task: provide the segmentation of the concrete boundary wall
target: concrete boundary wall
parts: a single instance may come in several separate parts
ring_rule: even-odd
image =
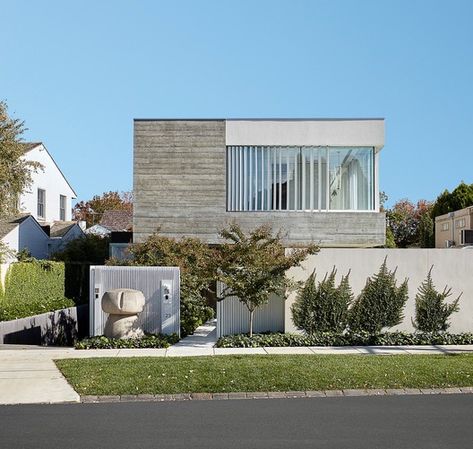
[[[453,300],[463,291],[459,304],[461,310],[451,316],[449,332],[453,333],[468,332],[473,332],[473,250],[463,249],[323,249],[316,255],[308,257],[301,267],[289,270],[289,276],[298,281],[305,281],[311,272],[316,269],[318,281],[335,266],[337,270],[337,281],[351,269],[350,284],[355,295],[359,294],[366,282],[367,277],[377,272],[386,255],[389,270],[397,268],[396,276],[398,284],[408,277],[409,298],[404,311],[404,320],[401,325],[390,330],[414,331],[411,320],[415,313],[415,297],[418,288],[426,277],[429,270],[433,264],[432,276],[434,284],[438,290],[443,290],[445,284],[452,288],[452,296],[448,299]],[[296,293],[291,293],[285,303],[285,332],[295,332],[296,328],[293,323],[290,308],[296,297]]]
[[[88,335],[88,305],[80,305],[82,306],[73,307],[15,320],[0,322],[0,344],[47,345],[72,345],[76,339],[84,337]]]

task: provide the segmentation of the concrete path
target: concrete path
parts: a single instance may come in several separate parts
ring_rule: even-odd
[[[473,345],[455,346],[451,345],[425,346],[397,346],[325,347],[297,347],[233,348],[214,348],[216,337],[215,320],[198,328],[194,335],[185,338],[175,345],[167,349],[115,349],[93,350],[76,350],[72,348],[54,348],[8,345],[0,345],[0,404],[80,402],[79,396],[67,382],[55,365],[53,360],[72,358],[114,357],[161,357],[239,355],[247,354],[336,354],[382,355],[401,354],[432,354],[473,353]]]

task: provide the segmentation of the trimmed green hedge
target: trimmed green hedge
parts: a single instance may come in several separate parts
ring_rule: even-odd
[[[150,334],[141,338],[131,339],[118,339],[108,338],[104,336],[93,337],[82,340],[76,343],[75,348],[78,349],[114,349],[137,348],[166,348],[178,342],[179,338],[177,334],[166,335],[160,334]]]
[[[451,344],[456,345],[469,344],[473,344],[473,333],[451,334],[446,333],[442,334],[434,333],[414,333],[394,332],[374,335],[364,332],[340,334],[327,332],[318,334],[304,335],[280,333],[254,334],[251,339],[248,334],[242,334],[220,337],[215,346],[223,348],[278,347],[321,346],[388,346],[411,345],[432,345]]]
[[[6,277],[4,291],[1,295],[0,300],[0,321],[11,320],[35,315],[74,306],[74,302],[64,296],[64,271],[64,263],[44,260],[34,260],[27,262],[21,262],[13,263],[9,268]]]

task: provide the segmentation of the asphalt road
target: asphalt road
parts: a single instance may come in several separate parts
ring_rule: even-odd
[[[238,448],[331,448],[335,449],[406,448],[456,448],[473,448],[473,395],[457,395],[384,397],[362,397],[205,401],[154,403],[132,403],[8,406],[0,407],[0,449],[33,448],[101,449],[116,448],[203,448],[207,449]]]

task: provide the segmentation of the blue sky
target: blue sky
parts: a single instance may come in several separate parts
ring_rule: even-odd
[[[390,204],[399,198],[434,199],[444,188],[453,189],[460,181],[473,182],[473,0],[432,1],[327,0],[149,1],[0,1],[0,98],[7,100],[12,114],[26,121],[28,140],[43,140],[82,199],[110,190],[130,190],[132,185],[132,118],[187,117],[384,117],[386,121],[386,143],[381,155],[380,188],[388,194]]]

